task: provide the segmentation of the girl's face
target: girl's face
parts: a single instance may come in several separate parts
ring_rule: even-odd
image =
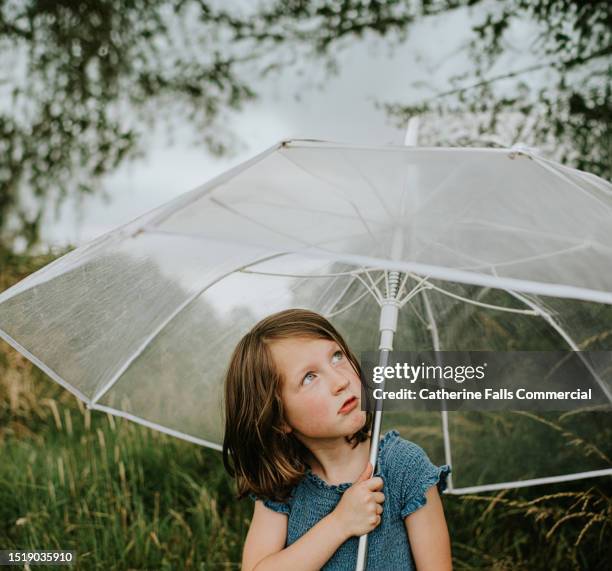
[[[270,349],[275,364],[283,379],[281,394],[288,426],[285,430],[292,431],[306,446],[313,439],[327,438],[331,439],[354,434],[366,423],[366,411],[361,411],[361,382],[347,357],[335,341],[303,337],[278,340],[272,343]],[[356,397],[356,405],[348,412],[338,412],[349,397]]]

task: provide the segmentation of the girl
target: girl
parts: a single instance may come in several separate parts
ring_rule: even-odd
[[[402,438],[395,429],[386,433],[379,443],[378,467],[372,478],[369,451],[373,413],[360,410],[362,378],[359,362],[334,327],[322,315],[302,309],[289,309],[266,317],[241,339],[232,355],[225,381],[225,433],[223,447],[224,468],[236,479],[239,500],[246,495],[255,501],[254,512],[243,550],[242,571],[288,570],[354,570],[359,536],[369,532],[367,570],[451,570],[450,542],[439,493],[445,489],[450,466],[435,467],[420,446]]]

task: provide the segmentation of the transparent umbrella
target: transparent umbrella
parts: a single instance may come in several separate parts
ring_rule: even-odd
[[[220,450],[223,437],[223,377],[231,352],[240,338],[263,316],[290,307],[304,307],[328,316],[356,353],[380,349],[383,360],[390,350],[545,350],[553,348],[610,350],[612,342],[612,185],[596,176],[557,164],[525,149],[368,147],[308,140],[282,142],[211,181],[65,255],[0,294],[0,336],[89,407],[126,418],[195,443]],[[387,414],[384,420],[429,450],[431,458],[454,465],[449,493],[461,493],[611,474],[612,421],[609,409],[571,413],[554,421],[536,415],[466,412]],[[603,363],[599,372],[609,391],[609,363]],[[379,439],[382,417],[377,412],[373,442]]]

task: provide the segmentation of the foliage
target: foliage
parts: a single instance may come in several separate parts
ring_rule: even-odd
[[[499,145],[508,146],[519,143],[537,148],[551,158],[607,178],[612,178],[610,123],[612,118],[611,56],[612,52],[612,12],[606,0],[587,2],[569,2],[565,0],[460,0],[422,1],[298,0],[287,2],[279,0],[271,5],[260,21],[252,23],[260,37],[310,47],[312,55],[326,59],[329,69],[337,70],[338,51],[350,41],[368,34],[383,37],[394,43],[405,40],[415,22],[424,18],[439,18],[459,9],[469,9],[479,22],[473,26],[471,39],[464,48],[471,64],[469,71],[452,74],[449,80],[451,88],[416,102],[384,102],[382,106],[399,126],[405,126],[408,118],[416,114],[424,116],[419,140],[422,145]],[[522,30],[531,32],[524,46],[514,44],[516,33]],[[526,58],[528,63],[516,64]],[[436,49],[431,43],[425,48]]]
[[[0,120],[0,239],[9,250],[18,236],[24,238],[28,246],[36,244],[43,212],[53,203],[57,208],[68,195],[80,196],[99,190],[100,177],[116,168],[125,158],[138,156],[142,144],[165,114],[168,121],[185,116],[212,153],[223,154],[233,142],[230,132],[223,126],[226,109],[237,109],[256,94],[241,78],[241,67],[258,56],[255,47],[227,41],[239,21],[223,11],[214,9],[206,1],[184,0],[169,3],[163,0],[110,0],[94,1],[0,0],[0,49],[2,53],[2,70]]]
[[[545,154],[579,168],[610,178],[610,64],[612,19],[608,2],[455,0],[410,2],[406,0],[272,0],[247,14],[231,13],[204,0],[61,1],[31,0],[0,0],[0,48],[3,54],[0,118],[0,242],[11,250],[19,237],[30,247],[37,243],[44,211],[52,205],[58,208],[68,195],[80,197],[100,190],[100,178],[130,157],[136,157],[162,117],[175,124],[178,116],[186,117],[212,153],[222,154],[236,142],[224,124],[227,110],[238,109],[256,94],[245,78],[256,62],[266,71],[285,68],[303,60],[308,53],[324,60],[330,70],[336,69],[339,49],[358,38],[374,34],[395,43],[405,40],[416,20],[441,17],[456,10],[471,9],[478,17],[467,51],[473,69],[450,77],[450,89],[418,102],[383,102],[391,118],[402,126],[415,112],[426,116],[420,139],[422,144],[444,145],[523,144],[539,147]],[[530,64],[515,67],[517,49],[508,37],[518,27],[532,26]]]

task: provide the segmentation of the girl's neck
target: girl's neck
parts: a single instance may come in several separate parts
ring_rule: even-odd
[[[342,443],[331,447],[315,447],[311,448],[311,456],[309,462],[312,472],[327,483],[331,485],[335,485],[348,482],[354,482],[363,471],[369,459],[370,438],[360,443],[354,448],[343,439]]]

